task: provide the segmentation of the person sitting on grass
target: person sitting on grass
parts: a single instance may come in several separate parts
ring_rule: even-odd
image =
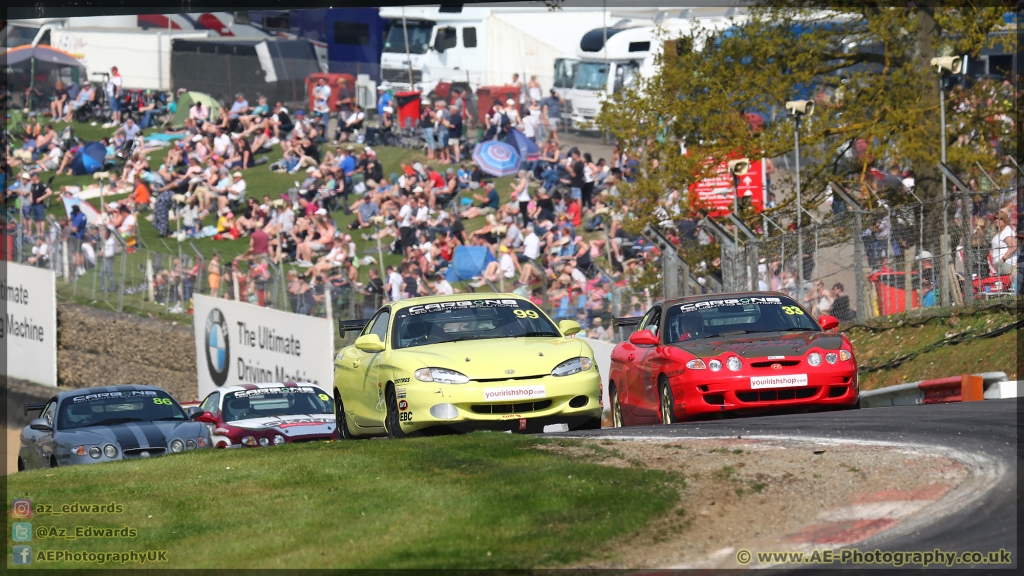
[[[329,252],[332,248],[337,230],[324,209],[318,209],[313,218],[312,232],[305,242],[298,244],[296,254],[297,260],[301,265],[312,264],[313,254]]]
[[[242,233],[238,226],[233,213],[229,211],[218,219],[217,224],[217,234],[213,236],[213,240],[218,240],[237,239],[241,237]]]
[[[461,213],[462,219],[472,219],[482,215],[487,215],[496,212],[500,204],[500,199],[492,181],[485,181],[484,186],[484,194],[474,193],[473,198],[477,200],[480,204],[469,208]]]

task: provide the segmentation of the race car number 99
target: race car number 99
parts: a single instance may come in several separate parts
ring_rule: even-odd
[[[539,316],[537,312],[532,310],[528,310],[516,309],[514,312],[515,316],[522,319],[527,318],[533,319],[537,319]]]

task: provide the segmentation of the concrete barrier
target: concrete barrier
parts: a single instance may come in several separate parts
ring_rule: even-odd
[[[615,344],[584,337],[579,338],[590,345],[594,352],[594,356],[601,376],[603,409],[606,412],[610,410],[610,403],[608,393],[608,377],[610,369],[611,357]]]
[[[1018,389],[1016,381],[1008,382],[1006,374],[1002,372],[988,372],[979,374],[934,379],[892,386],[860,393],[860,407],[865,408],[921,404],[932,404],[1018,397]]]

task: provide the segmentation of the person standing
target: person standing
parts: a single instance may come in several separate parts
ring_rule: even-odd
[[[107,227],[102,227],[103,238],[102,261],[100,268],[100,288],[102,292],[114,292],[117,288],[114,277],[114,260],[116,252],[116,241],[114,237],[114,233]]]
[[[1015,234],[1010,225],[1008,212],[1002,209],[996,217],[997,231],[991,241],[991,257],[994,268],[999,276],[1010,275],[1017,262],[1016,255],[1017,250]]]
[[[447,124],[448,118],[448,113],[443,100],[437,100],[435,103],[435,129],[437,137],[438,147],[438,160],[446,164],[450,163],[450,158],[448,150],[448,128]]]
[[[564,102],[562,98],[555,89],[550,89],[550,96],[542,101],[542,123],[544,127],[550,134],[549,138],[553,139],[556,145],[560,147],[560,142],[558,136],[558,131],[560,127],[560,107]]]
[[[437,144],[435,140],[434,131],[434,117],[430,108],[426,105],[422,107],[419,125],[422,131],[427,147],[427,154],[426,158],[430,160],[435,158],[434,152]]]
[[[354,101],[352,92],[348,85],[347,81],[344,77],[340,77],[337,82],[338,88],[337,99],[335,103],[338,116],[338,124],[342,124],[347,119],[351,112]]]
[[[327,85],[327,79],[321,76],[317,81],[317,83],[313,90],[313,111],[320,117],[321,121],[325,128],[325,133],[330,121],[330,107],[329,103],[332,92],[330,86]]]
[[[380,306],[383,303],[385,294],[383,281],[375,268],[371,267],[368,271],[369,279],[368,283],[361,291],[364,296],[363,309],[363,318],[371,318],[373,314]]]
[[[574,201],[578,200],[582,201],[582,192],[585,182],[585,165],[581,158],[579,149],[574,147],[570,151],[570,160],[568,164],[568,168],[570,175],[570,198]]]
[[[388,279],[384,288],[388,296],[390,301],[398,301],[403,299],[403,278],[395,268],[394,266],[388,266],[386,271],[388,274]]]
[[[78,204],[72,206],[72,211],[70,223],[72,229],[69,238],[68,249],[72,259],[72,264],[75,268],[74,273],[75,278],[79,277],[85,273],[84,262],[84,258],[81,249],[82,244],[85,238],[86,229],[88,221],[85,215],[81,210]]]
[[[444,122],[447,129],[447,145],[455,156],[451,161],[452,164],[459,164],[461,160],[460,139],[462,135],[463,125],[463,120],[459,110],[454,103],[449,106],[449,112],[447,117]]]
[[[30,179],[30,191],[31,195],[30,214],[31,220],[35,223],[38,236],[43,237],[45,234],[45,202],[53,193],[49,185],[41,182],[39,176],[39,172],[32,172]]]
[[[537,75],[531,75],[527,88],[529,98],[533,101],[539,102],[543,97],[542,90],[540,84],[537,80]]]
[[[112,114],[111,121],[103,125],[104,129],[121,124],[121,100],[123,89],[123,81],[116,66],[111,68],[111,75],[105,86],[105,90]]]

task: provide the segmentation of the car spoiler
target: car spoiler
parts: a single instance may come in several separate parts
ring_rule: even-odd
[[[642,319],[642,315],[641,317],[632,317],[614,318],[614,322],[617,327],[622,327],[635,326],[639,324]]]
[[[347,320],[338,319],[339,337],[344,337],[347,331],[361,331],[369,321],[369,319]]]
[[[24,406],[24,415],[27,416],[32,412],[41,412],[46,405],[45,403],[26,403]]]

